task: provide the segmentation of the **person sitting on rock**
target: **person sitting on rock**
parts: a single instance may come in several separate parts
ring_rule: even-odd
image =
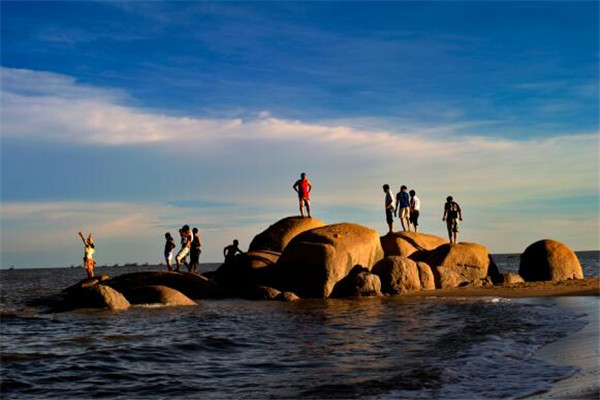
[[[410,193],[410,222],[413,227],[415,232],[418,232],[418,220],[420,212],[420,199],[416,195],[415,190],[410,190],[409,195]]]
[[[457,243],[457,239],[459,230],[459,221],[462,221],[462,212],[460,207],[458,203],[454,202],[452,196],[448,196],[444,208],[443,221],[446,221],[447,227],[450,243]]]
[[[404,185],[402,185],[400,190],[397,194],[396,199],[396,210],[400,219],[403,231],[410,230],[410,222],[409,218],[410,210],[410,200],[409,195],[407,191],[407,187]]]
[[[166,243],[165,242],[164,255],[165,259],[168,269],[169,273],[173,271],[171,261],[172,263],[173,251],[175,249],[176,245],[174,240],[169,232],[168,231],[165,235]]]
[[[191,244],[193,239],[193,235],[188,225],[184,225],[179,231],[181,238],[181,248],[175,258],[176,262],[176,271],[179,272],[180,268],[180,264],[182,263],[187,266],[189,266],[185,259],[190,251]]]
[[[94,277],[94,267],[96,263],[93,257],[95,250],[94,240],[91,231],[86,240],[82,232],[78,232],[79,236],[82,240],[85,247],[84,252],[83,263],[82,267],[87,271],[88,278]]]
[[[197,273],[198,269],[199,262],[199,258],[201,251],[201,240],[198,234],[198,228],[194,227],[192,231],[193,237],[191,244],[190,251],[190,262],[188,266],[188,272]]]
[[[297,192],[299,200],[299,206],[300,212],[302,217],[304,217],[304,205],[306,208],[308,218],[311,218],[310,209],[310,193],[312,189],[312,185],[311,181],[306,178],[306,174],[303,172],[301,175],[301,179],[297,180],[293,185],[293,189]]]
[[[386,215],[386,221],[388,225],[389,230],[388,232],[389,234],[393,233],[393,224],[395,212],[394,200],[392,195],[390,191],[390,188],[388,184],[383,184],[383,190],[385,194],[386,192],[384,204]]]
[[[243,254],[243,253],[239,248],[239,243],[237,239],[234,239],[232,245],[229,245],[224,248],[223,251],[225,259],[225,264],[229,264],[233,263],[234,260],[237,253]]]

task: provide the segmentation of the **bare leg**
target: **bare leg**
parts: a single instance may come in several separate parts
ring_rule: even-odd
[[[308,218],[311,218],[310,207],[310,202],[309,200],[305,200],[305,202]]]
[[[458,232],[453,232],[454,245],[455,244],[457,244],[457,240]]]
[[[393,223],[388,223],[389,231],[388,233],[391,233],[389,234],[393,233]]]
[[[304,217],[304,215],[303,202],[301,198],[299,201],[299,208],[301,216]]]

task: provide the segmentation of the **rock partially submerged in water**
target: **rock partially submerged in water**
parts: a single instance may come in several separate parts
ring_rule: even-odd
[[[130,307],[129,301],[119,292],[103,284],[99,284],[100,280],[96,278],[88,278],[62,291],[57,298],[56,297],[51,305],[51,312],[57,312],[70,311],[78,309],[93,308],[116,310],[124,310]]]
[[[582,268],[576,255],[569,247],[557,241],[546,239],[534,243],[527,247],[521,257],[520,262],[519,275],[526,281],[560,281],[570,279],[583,279],[584,277]]]
[[[127,289],[123,294],[128,299],[131,304],[160,304],[172,306],[184,306],[197,305],[197,303],[186,296],[182,293],[172,288],[160,285],[153,285],[151,286],[139,286]]]
[[[431,267],[436,280],[436,288],[449,288],[467,285],[481,279],[485,279],[489,276],[494,283],[502,283],[502,277],[498,269],[486,247],[480,244],[464,243],[452,244],[448,243],[438,247],[428,255],[426,263]]]
[[[330,296],[336,283],[343,279],[357,264],[370,270],[373,265],[383,257],[383,252],[377,232],[369,228],[357,224],[347,223],[339,223],[309,230],[298,235],[287,246],[278,261],[277,266],[281,275],[283,287],[297,293],[302,297],[325,298]]]
[[[113,278],[102,283],[111,287],[116,290],[124,293],[133,288],[144,286],[165,286],[178,291],[182,293],[190,299],[197,299],[216,298],[221,296],[216,285],[204,276],[196,275],[188,273],[183,273],[160,271],[144,271],[125,274]]]
[[[297,216],[292,216],[283,219],[268,227],[266,230],[255,236],[249,246],[249,252],[262,251],[269,251],[282,253],[285,248],[291,240],[299,234],[308,230],[324,226],[326,224],[322,221],[314,218],[305,218]]]
[[[424,261],[430,252],[440,246],[447,243],[447,240],[437,236],[429,234],[404,231],[390,233],[381,237],[381,243],[385,256],[402,256],[410,258],[416,261]]]
[[[508,285],[512,284],[523,283],[524,279],[518,274],[510,272],[503,274],[503,284],[507,284]]]

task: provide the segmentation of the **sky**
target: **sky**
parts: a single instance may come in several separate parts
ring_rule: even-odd
[[[507,1],[270,2],[4,1],[0,2],[1,212],[0,268],[61,267],[79,264],[84,251],[77,231],[95,233],[98,264],[161,262],[165,231],[174,234],[185,223],[199,228],[204,244],[200,262],[221,262],[223,248],[236,237],[244,250],[255,235],[283,217],[299,214],[293,183],[305,171],[313,183],[312,214],[327,223],[356,222],[386,233],[382,185],[387,182],[395,193],[402,184],[416,191],[422,202],[421,230],[446,237],[445,226],[441,219],[446,196],[451,194],[464,210],[459,240],[485,244],[492,253],[521,252],[537,239],[554,238],[577,250],[600,250],[599,9],[598,1]]]

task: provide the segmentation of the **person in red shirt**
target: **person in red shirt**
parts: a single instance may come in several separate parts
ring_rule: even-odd
[[[312,189],[312,183],[306,178],[306,174],[303,172],[301,175],[301,179],[297,180],[294,184],[293,189],[297,192],[299,200],[299,206],[300,212],[302,217],[304,217],[304,205],[306,208],[308,218],[311,218],[310,209],[310,193]]]

